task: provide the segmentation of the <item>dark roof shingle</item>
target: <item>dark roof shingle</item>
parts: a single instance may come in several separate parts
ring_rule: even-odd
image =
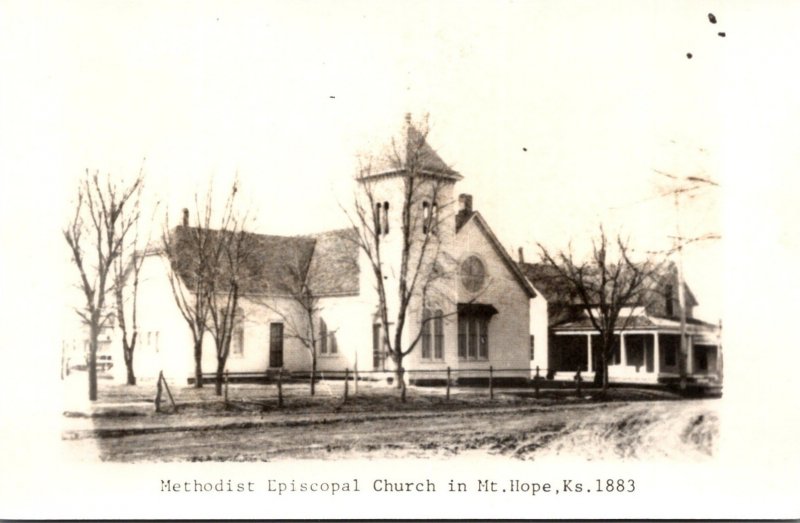
[[[357,244],[353,240],[354,230],[344,229],[321,233],[311,236],[283,236],[248,233],[248,240],[253,242],[252,254],[247,257],[241,282],[241,294],[287,294],[298,288],[298,284],[307,278],[314,293],[319,296],[351,294],[359,293],[359,270],[357,260]],[[189,289],[193,289],[197,262],[193,247],[192,233],[196,232],[197,228],[177,226],[174,233],[176,249],[171,254],[171,264]],[[211,231],[210,241],[218,242],[219,231]]]

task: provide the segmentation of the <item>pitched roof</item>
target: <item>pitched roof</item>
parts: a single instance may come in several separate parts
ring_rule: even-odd
[[[335,230],[310,236],[283,236],[248,233],[249,241],[253,242],[252,256],[247,257],[241,291],[244,294],[286,294],[297,288],[298,283],[307,278],[314,293],[319,296],[358,293],[358,264],[351,260],[357,260],[357,244],[351,240],[354,230]],[[190,290],[196,275],[196,260],[193,252],[191,235],[198,228],[177,226],[174,233],[176,248],[171,261],[173,267]],[[212,231],[211,241],[218,241],[219,231]]]
[[[401,175],[411,170],[418,174],[440,177],[455,181],[460,180],[464,177],[445,163],[438,154],[426,140],[426,136],[407,120],[404,131],[400,136],[393,139],[384,148],[372,161],[370,167],[370,173],[366,178]]]
[[[318,295],[330,296],[359,294],[359,275],[357,233],[356,229],[350,228],[321,233],[313,236],[315,246],[308,273],[309,286]]]
[[[460,226],[457,225],[457,232],[467,223],[474,219],[478,226],[489,240],[494,249],[509,270],[516,278],[531,299],[537,296],[536,291],[530,282],[521,271],[519,267],[511,258],[485,220],[478,211],[471,211],[471,213],[464,215],[463,221]]]
[[[549,301],[555,301],[571,295],[571,288],[568,283],[561,277],[556,269],[548,264],[542,263],[533,263],[519,262],[518,264],[522,272],[525,276],[544,296]]]
[[[547,263],[531,263],[519,262],[518,264],[525,275],[538,290],[542,292],[550,303],[581,303],[569,282],[559,274],[558,270]],[[677,285],[677,268],[670,262],[647,286],[642,301],[651,304],[660,302],[655,296],[662,296],[667,285]],[[687,307],[697,306],[698,302],[686,283],[684,281],[685,297]]]

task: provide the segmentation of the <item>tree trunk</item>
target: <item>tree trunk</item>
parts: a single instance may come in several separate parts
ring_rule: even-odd
[[[222,396],[222,389],[224,378],[225,358],[218,358],[215,380],[215,395]]]
[[[132,365],[128,365],[130,366],[127,366],[127,385],[132,386],[136,385],[136,378],[133,371]]]
[[[603,361],[602,350],[595,350],[593,357],[593,366],[594,372],[593,385],[598,388],[601,388],[603,384]]]
[[[202,388],[203,384],[202,367],[202,338],[198,340],[195,340],[194,345],[195,373],[195,388]]]
[[[130,386],[136,385],[136,379],[133,368],[133,348],[128,344],[127,340],[123,339],[123,346],[124,360],[126,367],[127,375],[127,379],[126,383]]]
[[[399,357],[397,367],[396,373],[397,377],[398,385],[397,385],[400,390],[400,396],[401,402],[406,402],[406,386],[404,378],[404,369],[402,365],[402,357]]]
[[[315,389],[316,369],[317,363],[315,355],[312,355],[312,362],[310,382],[310,395],[313,396],[315,395]]]
[[[608,354],[604,351],[602,356],[602,390],[604,394],[607,392],[608,386]]]
[[[97,378],[96,359],[98,344],[98,328],[92,328],[91,330],[90,349],[88,367],[89,393],[89,401],[97,401]]]

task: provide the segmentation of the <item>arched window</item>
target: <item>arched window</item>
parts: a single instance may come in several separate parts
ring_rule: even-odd
[[[242,308],[237,308],[234,323],[231,341],[231,354],[240,356],[243,354],[244,344],[244,312]]]
[[[423,308],[422,325],[421,329],[422,355],[422,359],[443,359],[444,355],[444,341],[443,314],[440,309],[432,310],[428,308]]]
[[[425,307],[423,310],[421,331],[422,331],[421,337],[422,347],[422,359],[431,359],[431,310]]]
[[[423,234],[427,234],[429,231],[431,220],[431,211],[430,204],[426,201],[422,201],[422,218],[423,216],[422,225]]]
[[[382,231],[381,227],[382,217],[382,206],[379,201],[375,206],[374,222],[375,232],[376,236],[380,236]]]
[[[320,354],[328,354],[328,332],[326,322],[322,319],[320,319],[319,336],[319,350]]]
[[[383,234],[386,235],[389,233],[389,220],[388,216],[389,208],[389,201],[384,201],[383,204],[382,226]]]

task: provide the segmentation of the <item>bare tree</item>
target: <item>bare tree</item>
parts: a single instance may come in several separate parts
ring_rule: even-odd
[[[126,238],[138,220],[140,198],[143,181],[141,172],[131,183],[120,186],[108,175],[101,178],[98,172],[91,174],[87,170],[78,190],[74,216],[62,232],[71,252],[72,259],[80,275],[80,287],[87,303],[77,313],[89,328],[89,359],[88,363],[89,399],[93,401],[97,399],[97,384],[96,361],[99,333],[107,325],[110,315],[106,308],[106,295],[114,283],[113,268],[116,260],[121,256]]]
[[[444,229],[453,222],[446,219],[448,208],[452,206],[452,201],[445,201],[447,185],[453,183],[453,171],[445,166],[432,166],[433,161],[441,162],[426,142],[428,132],[427,125],[421,125],[421,132],[409,123],[406,142],[399,145],[394,141],[387,158],[392,174],[399,178],[401,197],[399,213],[401,217],[399,231],[390,231],[389,202],[383,202],[378,183],[381,179],[369,164],[361,168],[357,176],[357,190],[353,212],[347,214],[356,230],[355,240],[367,259],[374,278],[378,300],[377,317],[382,329],[383,344],[396,367],[397,386],[401,389],[400,399],[406,400],[403,359],[415,349],[423,335],[427,323],[455,313],[453,303],[453,311],[427,315],[415,326],[408,321],[411,306],[425,307],[430,299],[453,302],[452,287],[446,283],[451,279],[453,262],[443,248],[443,236],[455,233]],[[409,335],[404,342],[406,328]]]
[[[113,287],[117,321],[121,332],[123,355],[127,376],[127,385],[136,385],[133,361],[134,353],[138,339],[138,293],[141,269],[146,255],[146,247],[149,242],[149,235],[141,235],[141,215],[137,209],[137,214],[130,237],[120,244],[120,254],[113,263],[113,271],[114,283]]]
[[[240,214],[236,208],[236,197],[238,190],[238,179],[233,184],[225,205],[219,228],[216,232],[207,260],[208,276],[207,308],[209,316],[208,329],[215,343],[217,364],[215,379],[215,393],[221,396],[225,368],[235,327],[240,318],[239,300],[245,290],[251,274],[248,264],[253,255],[256,243],[253,234],[246,231],[248,220],[247,214]]]
[[[235,206],[239,183],[237,178],[233,183],[218,222],[213,211],[213,191],[209,187],[202,205],[199,197],[195,195],[195,226],[189,226],[189,210],[184,208],[182,225],[174,229],[164,228],[163,239],[165,252],[170,262],[169,279],[173,296],[180,311],[191,331],[193,339],[195,366],[195,387],[202,387],[203,378],[202,365],[202,347],[204,334],[209,333],[215,341],[217,365],[215,377],[215,393],[221,396],[224,370],[238,316],[238,304],[246,279],[251,276],[247,264],[256,243],[253,236],[245,230],[248,219],[247,215],[239,213]]]
[[[592,240],[592,253],[589,261],[577,261],[570,246],[566,251],[551,252],[542,245],[538,244],[543,261],[554,270],[588,316],[594,329],[599,333],[600,343],[597,353],[598,358],[595,375],[595,383],[605,392],[608,387],[608,365],[615,348],[615,335],[625,330],[634,316],[636,307],[643,305],[652,283],[656,281],[660,273],[659,265],[650,260],[635,262],[630,257],[632,251],[628,241],[618,235],[611,244],[601,224],[598,236]]]
[[[322,333],[322,324],[320,298],[310,280],[310,274],[311,256],[306,260],[296,253],[292,262],[284,266],[281,280],[276,288],[270,289],[269,296],[256,299],[260,304],[281,317],[286,327],[286,336],[296,339],[308,350],[311,359],[310,392],[311,397],[315,395],[315,385],[320,344],[323,336],[330,335],[331,332]],[[281,301],[287,300],[294,306],[287,308]]]
[[[168,278],[173,296],[180,312],[192,334],[193,345],[195,388],[201,388],[203,384],[202,359],[203,338],[208,329],[208,309],[209,301],[207,297],[211,289],[208,262],[211,250],[213,232],[210,227],[212,204],[211,191],[209,191],[202,206],[195,194],[195,212],[196,226],[189,227],[189,209],[183,209],[183,224],[173,229],[169,229],[169,211],[167,211],[162,240],[165,253],[170,265]]]

